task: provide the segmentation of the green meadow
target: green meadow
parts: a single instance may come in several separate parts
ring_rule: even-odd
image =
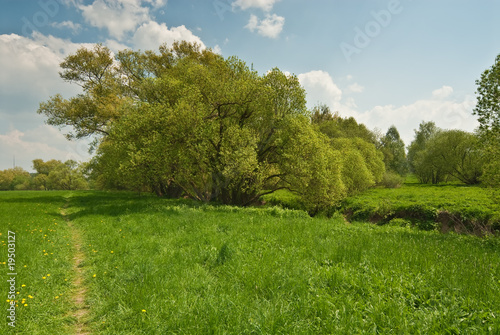
[[[497,237],[484,237],[419,229],[415,224],[402,227],[392,224],[380,225],[359,221],[349,223],[341,216],[311,218],[303,211],[269,207],[244,208],[203,204],[186,200],[168,200],[145,194],[89,191],[45,192],[0,192],[0,254],[1,334],[381,334],[500,334],[500,243]],[[15,232],[15,328],[9,325],[9,280],[8,231]]]

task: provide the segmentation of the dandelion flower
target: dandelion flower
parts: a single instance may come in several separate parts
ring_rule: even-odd
[[[44,276],[41,278],[45,280],[47,278]]]
[[[144,309],[142,309],[142,312],[145,313],[147,311]]]
[[[29,305],[25,303],[24,306],[27,307]]]
[[[26,285],[24,284],[22,284],[21,287],[26,287]]]
[[[96,274],[94,274],[93,276],[95,279],[96,275]]]
[[[33,299],[33,296],[29,295],[28,294],[28,298]]]

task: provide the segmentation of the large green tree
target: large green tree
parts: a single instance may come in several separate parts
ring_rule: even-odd
[[[83,167],[73,160],[62,161],[53,159],[48,161],[44,161],[41,159],[35,159],[33,162],[33,167],[37,173],[34,177],[32,182],[35,189],[48,190],[69,190],[84,189],[88,188],[88,183],[84,175]]]
[[[382,152],[376,148],[376,137],[374,133],[366,128],[364,124],[358,124],[354,118],[343,118],[337,113],[332,114],[328,106],[324,105],[319,105],[313,108],[311,119],[313,126],[320,132],[324,134],[329,138],[332,148],[340,152],[342,164],[341,168],[342,176],[342,180],[346,188],[347,194],[353,194],[365,190],[370,187],[381,181],[384,175],[385,167],[383,160],[384,156]]]
[[[476,135],[460,130],[442,130],[433,135],[427,142],[425,150],[420,152],[416,163],[418,170],[426,168],[440,174],[440,178],[435,178],[433,182],[438,182],[448,176],[467,184],[479,184],[482,173],[484,156]]]
[[[445,175],[440,169],[430,164],[424,159],[425,157],[424,153],[428,142],[440,129],[432,121],[428,122],[422,121],[419,126],[419,129],[415,130],[415,137],[408,148],[408,156],[407,154],[409,169],[410,171],[415,174],[421,183],[438,183],[442,181]]]
[[[408,171],[408,166],[406,157],[405,146],[396,127],[394,125],[389,128],[384,137],[381,138],[380,143],[380,148],[384,155],[384,161],[386,169],[394,172],[400,175],[405,175]]]
[[[484,173],[483,180],[488,184],[496,187],[500,187],[500,55],[498,55],[492,67],[483,72],[480,79],[476,81],[477,89],[477,103],[473,113],[478,116],[478,120],[480,124],[479,130],[481,137],[484,150],[488,160],[484,167]]]
[[[31,182],[30,174],[21,167],[12,168],[0,171],[0,190],[22,190],[29,189]]]
[[[224,58],[208,49],[202,50],[199,46],[182,42],[169,47],[161,46],[158,52],[121,51],[113,61],[110,51],[99,45],[92,50],[82,49],[61,63],[63,79],[80,83],[84,93],[70,99],[55,96],[40,105],[39,113],[45,114],[50,124],[74,126],[75,132],[70,137],[100,135],[96,158],[93,163],[98,183],[140,189],[146,187],[160,195],[186,195],[194,199],[244,205],[256,202],[261,195],[281,189],[289,189],[301,195],[304,201],[313,212],[333,204],[346,193],[341,179],[340,154],[328,145],[328,140],[311,127],[305,103],[305,94],[296,77],[274,69],[262,76],[249,69],[245,63],[235,57]]]

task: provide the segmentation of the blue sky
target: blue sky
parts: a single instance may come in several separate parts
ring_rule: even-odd
[[[12,167],[14,154],[17,165],[31,171],[31,162],[34,158],[87,160],[87,142],[67,142],[59,130],[44,124],[44,118],[36,113],[38,104],[57,92],[69,97],[78,93],[78,87],[63,82],[58,76],[58,65],[64,57],[82,47],[101,42],[115,51],[125,48],[140,49],[156,49],[162,43],[171,44],[176,38],[197,42],[220,53],[226,57],[235,55],[263,74],[274,66],[296,75],[306,90],[309,107],[323,102],[344,116],[353,116],[360,122],[383,133],[392,125],[396,125],[407,146],[413,138],[413,131],[422,120],[433,121],[442,128],[455,128],[473,131],[478,124],[472,113],[475,103],[475,81],[485,69],[491,66],[500,50],[500,2],[491,0],[466,1],[462,0],[375,0],[369,1],[283,0],[1,0],[0,31],[0,170]]]

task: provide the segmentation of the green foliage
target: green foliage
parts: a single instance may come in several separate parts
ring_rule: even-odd
[[[97,44],[92,50],[84,48],[79,49],[76,53],[68,56],[60,65],[63,71],[59,75],[66,81],[76,83],[83,88],[83,93],[69,99],[64,99],[59,93],[52,97],[46,102],[40,103],[38,113],[47,116],[47,124],[58,126],[71,126],[75,133],[71,132],[65,135],[70,139],[86,137],[92,135],[107,135],[110,123],[118,118],[121,111],[130,101],[117,84],[120,80],[120,73],[114,65],[112,53],[108,48]]]
[[[408,172],[408,166],[406,157],[405,146],[396,127],[392,125],[388,130],[385,136],[380,139],[380,148],[384,155],[384,162],[387,170],[390,170],[403,176]]]
[[[411,166],[421,182],[437,184],[445,180],[454,179],[466,184],[479,184],[482,173],[484,162],[486,158],[485,152],[482,148],[476,135],[460,130],[441,130],[435,127],[433,123],[421,123],[419,131],[416,131],[415,139],[409,147],[409,153],[411,153]]]
[[[301,200],[300,196],[288,190],[285,189],[261,196],[262,204],[269,206],[278,206],[282,208],[288,209],[301,210],[305,210],[305,207]]]
[[[408,148],[408,162],[410,171],[413,172],[422,183],[436,183],[440,182],[442,178],[442,174],[431,166],[423,163],[423,152],[425,151],[427,142],[440,130],[433,121],[429,122],[422,121],[419,126],[419,130],[415,130],[415,137],[414,139]]]
[[[0,171],[0,190],[20,190],[29,189],[30,185],[30,174],[26,171],[20,167],[13,168]]]
[[[78,133],[69,136],[101,135],[96,157],[91,165],[96,184],[101,187],[125,188],[137,190],[149,189],[160,195],[175,197],[182,195],[201,201],[245,205],[256,203],[263,194],[282,189],[292,190],[301,196],[308,209],[313,212],[336,203],[345,194],[341,176],[339,153],[330,148],[327,141],[311,127],[305,103],[305,94],[296,76],[283,74],[279,69],[274,69],[261,76],[247,67],[245,63],[235,57],[224,58],[208,50],[201,50],[198,45],[181,42],[170,47],[161,46],[158,53],[127,50],[119,53],[112,63],[110,50],[98,45],[93,50],[81,49],[62,63],[62,78],[82,85],[85,93],[69,100],[63,100],[56,96],[40,107],[39,112],[48,116],[48,123],[74,126]]]
[[[0,216],[18,235],[19,274],[20,299],[26,298],[28,305],[17,308],[19,322],[15,332],[34,334],[73,334],[75,325],[73,296],[74,272],[72,265],[74,250],[70,229],[61,221],[58,208],[65,206],[71,224],[81,235],[84,258],[81,267],[89,312],[85,322],[88,332],[99,334],[252,334],[363,334],[367,333],[434,334],[458,333],[471,334],[497,334],[500,330],[500,259],[498,239],[486,239],[390,226],[377,226],[364,223],[345,224],[342,219],[310,218],[304,212],[270,208],[248,208],[207,205],[185,200],[171,200],[133,193],[79,192],[5,192],[0,195]],[[0,261],[5,261],[6,247],[0,245]],[[3,321],[0,327],[1,334],[12,332]],[[6,280],[0,282],[0,291],[8,292]]]
[[[67,325],[73,322],[71,315],[73,304],[70,294],[72,290],[74,248],[68,228],[60,214],[60,208],[64,206],[67,193],[58,191],[51,192],[17,191],[11,192],[0,192],[0,235],[0,271],[4,276],[4,280],[0,281],[0,290],[4,295],[0,305],[3,311],[9,308],[7,293],[9,292],[7,273],[16,273],[16,305],[16,328],[11,328],[8,324],[7,313],[2,311],[3,319],[0,323],[0,334],[73,334],[67,329]],[[9,231],[15,232],[15,272],[8,269],[8,241]]]
[[[484,156],[476,136],[461,130],[447,130],[436,133],[428,142],[422,158],[422,163],[431,165],[435,169],[453,177],[466,184],[478,184],[481,176]]]
[[[331,139],[331,146],[340,153],[342,164],[342,181],[348,194],[354,194],[370,187],[381,181],[385,171],[382,152],[378,150],[375,145],[375,134],[368,130],[363,124],[359,124],[352,118],[343,119],[338,114],[332,115],[328,107],[323,104],[314,108],[312,113],[311,120],[316,129]]]
[[[342,160],[339,152],[332,149],[328,144],[327,138],[302,124],[297,120],[295,124],[296,130],[288,133],[284,140],[289,144],[282,153],[280,164],[281,170],[285,177],[286,182],[290,185],[290,189],[300,195],[304,204],[311,214],[315,214],[320,211],[330,207],[339,202],[345,195],[345,187],[342,178]],[[304,118],[301,122],[307,122]]]
[[[477,102],[473,113],[478,116],[479,125],[479,131],[486,156],[488,157],[487,162],[484,167],[484,182],[491,186],[500,187],[500,93],[500,55],[498,55],[492,67],[483,72],[480,79],[476,81],[477,89]]]
[[[41,159],[35,159],[33,162],[33,168],[38,172],[33,178],[32,184],[34,185],[34,189],[41,190],[71,190],[88,189],[88,182],[84,174],[84,166],[79,164],[73,160],[69,160],[64,163],[58,160],[50,160],[45,162]]]
[[[386,223],[395,218],[409,219],[415,226],[425,230],[440,229],[444,232],[451,230],[461,233],[469,233],[479,235],[500,233],[500,210],[490,190],[476,186],[450,185],[437,186],[414,184],[407,184],[397,189],[371,189],[359,195],[345,199],[342,204],[342,210],[352,221],[370,221],[380,223]]]
[[[384,174],[382,179],[379,184],[380,185],[386,188],[398,188],[402,186],[405,180],[405,178],[398,174],[392,171],[386,171]]]
[[[316,126],[318,130],[332,139],[341,138],[359,138],[369,143],[376,144],[377,142],[376,135],[363,124],[358,124],[356,120],[352,117],[347,118],[343,118],[337,113],[332,114],[328,106],[324,105],[319,105],[314,107],[311,116],[311,123]]]
[[[411,227],[412,223],[411,221],[406,219],[400,218],[392,218],[387,224],[388,226],[399,227]]]

